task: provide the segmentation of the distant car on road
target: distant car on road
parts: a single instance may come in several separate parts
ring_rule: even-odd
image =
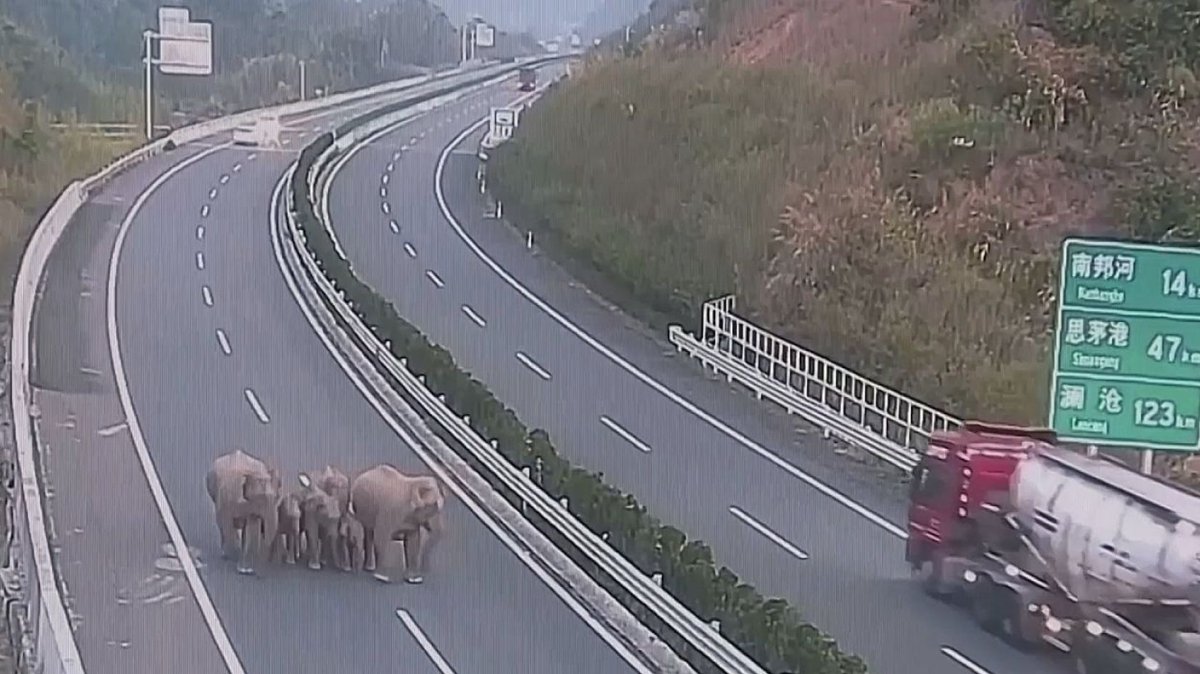
[[[247,145],[251,146],[270,145],[276,146],[280,145],[279,139],[281,127],[278,115],[271,113],[266,113],[254,121],[244,123],[235,128],[233,135],[233,144],[238,145]]]

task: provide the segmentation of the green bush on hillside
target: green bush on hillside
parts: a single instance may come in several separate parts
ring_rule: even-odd
[[[297,221],[305,242],[328,279],[376,336],[388,345],[393,355],[406,359],[409,371],[424,377],[427,388],[445,397],[448,406],[459,416],[469,416],[472,428],[482,437],[495,440],[498,451],[515,466],[528,469],[544,490],[555,499],[567,498],[571,512],[591,530],[607,536],[608,543],[646,574],[661,573],[663,587],[703,620],[720,620],[722,634],[771,672],[788,671],[809,674],[862,674],[867,670],[860,658],[841,652],[833,640],[802,620],[785,599],[765,598],[726,567],[717,567],[708,546],[657,520],[631,496],[603,483],[603,476],[571,465],[557,452],[544,429],[528,430],[514,413],[491,394],[484,385],[457,367],[447,350],[433,344],[397,314],[394,306],[355,276],[348,263],[337,255],[330,237],[316,217],[305,180],[317,156],[334,141],[328,132],[303,150],[291,184]],[[692,651],[686,641],[660,624],[656,616],[593,568],[589,569],[630,610],[700,672],[718,672]],[[571,548],[547,526],[542,528],[565,549]],[[519,500],[497,483],[498,490],[519,507]],[[575,553],[576,560],[587,569],[591,562]]]

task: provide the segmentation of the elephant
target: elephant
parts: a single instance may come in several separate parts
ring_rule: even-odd
[[[343,512],[337,497],[328,493],[315,484],[307,475],[302,473],[300,479],[301,483],[304,487],[300,494],[301,527],[304,540],[305,555],[308,559],[308,568],[319,571],[327,555],[332,557],[337,544],[338,526]]]
[[[350,489],[350,480],[344,472],[327,464],[322,471],[309,479],[321,490],[337,498],[342,514],[349,510]]]
[[[300,494],[295,490],[283,496],[278,507],[279,515],[279,528],[271,549],[271,560],[281,559],[287,564],[293,564],[300,559],[301,551],[300,547],[301,537],[301,505]]]
[[[242,574],[252,574],[256,572],[250,564],[251,557],[260,561],[265,561],[278,531],[279,509],[282,487],[280,471],[275,467],[238,449],[215,458],[206,476],[205,483],[207,491],[213,503],[219,531],[223,558],[230,559],[234,554],[235,547],[241,549],[236,570]]]
[[[374,571],[374,578],[385,583],[392,582],[386,572],[393,567],[389,555],[383,554],[390,549],[389,543],[396,540],[404,542],[405,582],[422,583],[429,553],[444,533],[444,518],[445,494],[440,481],[432,476],[408,476],[389,464],[380,464],[359,474],[353,481],[351,487],[351,506],[364,529],[365,570]]]
[[[344,571],[361,571],[364,566],[365,553],[364,542],[365,536],[362,524],[352,512],[344,512],[338,526],[337,546],[334,551],[337,565]]]

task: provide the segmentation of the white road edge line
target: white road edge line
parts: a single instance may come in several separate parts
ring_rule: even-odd
[[[230,356],[232,352],[226,333],[223,329],[218,328],[216,331],[216,336],[219,344],[223,352],[226,356]]]
[[[445,284],[435,272],[431,270],[426,270],[425,275],[436,287],[440,288],[444,288]]]
[[[468,127],[442,149],[435,171],[434,184],[435,196],[444,217],[460,238],[480,260],[516,291],[574,335],[646,385],[759,456],[828,497],[900,539],[907,539],[907,534],[904,529],[813,476],[805,472],[706,411],[638,368],[575,324],[540,298],[509,273],[484,251],[466,231],[450,210],[444,191],[443,182],[446,164],[453,149],[464,142],[466,138],[486,124],[489,118],[484,117]]]
[[[515,355],[517,359],[543,379],[549,381],[551,377],[550,373],[540,366],[527,355],[519,350]]]
[[[403,609],[397,609],[396,613],[404,626],[437,668],[440,674],[455,674],[453,670],[407,611]]]
[[[482,328],[486,328],[486,321],[468,305],[464,304],[461,308],[464,313],[477,325]]]
[[[729,511],[732,515],[763,536],[793,556],[801,560],[809,560],[809,555],[781,536],[736,506],[730,506]]]
[[[305,302],[295,282],[287,272],[280,241],[278,219],[282,206],[279,202],[283,191],[295,169],[295,163],[277,183],[271,204],[271,238],[278,267],[294,300],[316,335],[355,387],[381,418],[397,435],[486,527],[561,600],[625,661],[640,674],[654,674],[619,638],[614,635],[571,594],[561,585],[520,545],[450,476],[447,470],[430,455],[429,450],[420,444],[388,411],[334,344],[326,334]]]
[[[205,262],[203,252],[198,251],[196,254],[196,265],[199,270],[205,270]]]
[[[406,242],[404,245],[404,249],[409,256],[416,259],[417,254],[416,250],[410,243]]]
[[[644,453],[651,453],[651,447],[606,415],[601,415],[599,419],[601,423],[622,438]]]
[[[261,423],[266,424],[270,421],[269,417],[253,390],[247,387],[244,391],[244,395],[251,408],[255,415]]]
[[[213,299],[210,287],[206,285],[202,287],[202,297],[205,305],[211,307],[213,306]]]
[[[945,655],[973,673],[974,674],[992,674],[990,672],[974,662],[951,647],[943,646],[940,650]]]
[[[226,143],[208,148],[170,168],[156,179],[139,195],[122,222],[118,232],[108,270],[106,308],[107,333],[115,381],[122,409],[128,424],[139,462],[181,565],[186,579],[219,652],[231,674],[246,674],[202,581],[199,576],[189,548],[171,508],[151,457],[133,406],[119,345],[116,304],[117,272],[125,239],[135,218],[149,197],[168,180],[189,166],[231,145]]]

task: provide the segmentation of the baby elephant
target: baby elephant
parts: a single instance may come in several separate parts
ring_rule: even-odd
[[[363,571],[365,552],[365,537],[363,525],[352,513],[344,512],[338,524],[338,530],[337,543],[334,551],[335,555],[335,562],[342,571]]]
[[[271,557],[273,561],[280,560],[287,564],[293,564],[300,559],[301,525],[301,502],[299,494],[293,491],[282,498],[278,507],[279,526],[276,538],[271,547]]]

